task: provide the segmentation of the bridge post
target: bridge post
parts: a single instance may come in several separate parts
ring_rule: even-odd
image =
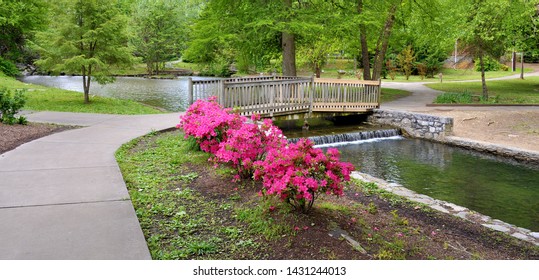
[[[224,79],[219,82],[218,95],[218,100],[219,104],[225,108],[226,108],[225,99],[225,91],[226,87],[225,85],[225,81]]]
[[[188,105],[192,105],[194,102],[193,83],[192,77],[189,77],[188,80]]]
[[[310,90],[308,91],[309,97],[309,110],[308,117],[310,118],[312,115],[313,105],[315,88],[314,77],[316,76],[312,75],[311,74],[310,83]]]
[[[275,99],[278,93],[279,88],[278,87],[277,85],[272,85],[273,91],[270,90],[270,101],[269,99],[270,107],[269,105],[270,110],[269,114],[271,118],[272,117],[274,116],[275,108]],[[281,92],[283,89],[283,87],[281,87]]]
[[[377,102],[378,106],[376,107],[380,108],[381,92],[381,79],[377,80],[379,81],[377,88]]]

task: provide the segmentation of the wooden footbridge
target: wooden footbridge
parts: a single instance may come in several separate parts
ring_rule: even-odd
[[[301,77],[263,76],[221,79],[193,80],[189,78],[189,104],[192,104],[195,100],[207,98],[211,96],[218,96],[218,101],[223,107],[238,109],[242,115],[258,114],[264,117],[272,117],[303,114],[311,115],[315,113],[337,114],[364,113],[380,107],[380,81],[367,81],[332,79],[320,79]]]

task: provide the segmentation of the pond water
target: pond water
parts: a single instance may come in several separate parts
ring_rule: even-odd
[[[535,231],[539,231],[539,166],[522,164],[515,161],[423,140],[393,137],[389,139],[336,146],[341,152],[341,160],[351,162],[356,166],[357,170],[391,182],[399,183],[416,192],[464,206],[478,212],[509,223]]]
[[[174,79],[151,79],[135,77],[118,77],[114,83],[100,86],[97,82],[93,82],[90,89],[90,94],[101,96],[134,100],[142,103],[172,111],[185,111],[188,106],[188,77],[181,77]],[[82,77],[78,76],[27,76],[19,79],[24,82],[75,91],[83,92],[82,81]],[[208,78],[198,77],[191,77],[195,80],[202,80]]]

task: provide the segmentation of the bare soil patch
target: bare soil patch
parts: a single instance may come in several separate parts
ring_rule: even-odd
[[[448,111],[432,110],[425,113],[430,114],[451,117],[454,119],[453,135],[456,136],[511,147],[539,152],[539,110],[514,110],[473,110],[475,111],[455,110]]]
[[[71,126],[64,126],[51,124],[31,123],[27,125],[8,125],[0,123],[0,154],[4,153],[13,149],[14,149],[22,144],[54,133],[63,131],[75,128]]]

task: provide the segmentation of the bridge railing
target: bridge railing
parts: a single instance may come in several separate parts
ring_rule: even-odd
[[[351,80],[333,79],[314,79],[314,85],[312,110],[316,112],[352,112],[365,111],[379,107],[380,99],[380,81]]]
[[[257,76],[255,77],[247,77],[223,79],[211,79],[194,81],[189,78],[189,105],[199,99],[205,99],[213,95],[218,96],[218,102],[224,107],[237,109],[244,115],[259,114],[263,116],[274,116],[298,113],[325,112],[364,112],[379,107],[380,87],[380,81],[356,81],[336,79],[317,79],[301,77],[266,76]]]

